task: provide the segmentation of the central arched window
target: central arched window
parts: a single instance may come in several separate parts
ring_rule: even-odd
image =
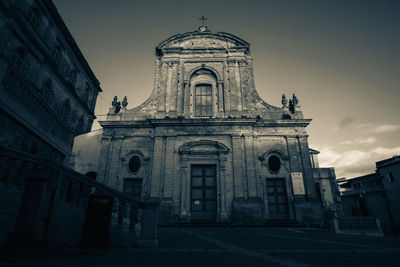
[[[212,116],[212,86],[209,84],[197,84],[195,88],[195,115],[198,116]]]

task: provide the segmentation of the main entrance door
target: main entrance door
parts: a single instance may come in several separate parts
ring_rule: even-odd
[[[216,165],[192,165],[191,168],[191,218],[193,222],[215,222],[217,213],[217,201],[216,178]]]
[[[268,206],[270,214],[272,220],[282,220],[289,219],[289,213],[287,195],[285,179],[278,179],[266,179],[267,187]]]

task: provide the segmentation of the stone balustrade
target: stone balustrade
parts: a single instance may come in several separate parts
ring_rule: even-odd
[[[63,166],[30,154],[0,148],[0,226],[2,230],[0,236],[0,243],[4,242],[11,246],[71,246],[85,245],[89,246],[95,242],[92,237],[104,236],[104,242],[99,246],[130,246],[157,247],[157,237],[158,201],[146,202],[137,202],[129,195],[122,193],[96,181],[92,178],[80,174]],[[107,229],[99,229],[99,224]]]

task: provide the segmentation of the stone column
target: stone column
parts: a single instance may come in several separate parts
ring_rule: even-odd
[[[161,67],[159,79],[159,84],[158,91],[159,95],[158,100],[158,110],[156,110],[160,113],[165,113],[166,107],[166,92],[168,73],[168,64],[164,62],[165,63],[161,63]]]
[[[249,84],[248,69],[248,65],[246,61],[240,61],[239,64],[239,70],[241,87],[242,99],[242,110],[247,113],[249,111],[248,102],[249,98],[249,94],[251,86]]]
[[[188,155],[186,154],[181,154],[181,159],[180,163],[181,167],[180,174],[181,172],[181,201],[180,206],[181,204],[181,209],[180,213],[181,221],[189,221],[190,217],[190,210],[188,205],[190,201],[189,199],[190,193],[189,195],[190,185],[188,179]]]
[[[166,139],[166,146],[164,150],[165,155],[164,156],[165,160],[164,169],[164,179],[163,194],[163,198],[172,199],[173,193],[174,184],[175,166],[175,141],[176,137],[175,136],[171,136]]]
[[[122,190],[122,184],[119,177],[119,171],[121,163],[121,149],[123,140],[123,136],[117,136],[113,138],[112,139],[112,145],[111,143],[112,148],[109,159],[108,164],[109,164],[108,168],[107,181],[107,185],[117,190]]]
[[[247,185],[243,179],[244,178],[243,173],[243,152],[242,137],[238,135],[232,135],[232,147],[233,163],[233,167],[234,189],[234,195],[235,199],[238,198],[247,198]]]
[[[184,105],[183,103],[184,109],[184,113],[185,117],[188,116],[189,116],[190,108],[190,85],[189,81],[184,81]]]
[[[229,96],[230,110],[230,114],[235,115],[237,115],[238,108],[237,103],[237,88],[235,72],[235,60],[228,60],[227,65],[228,63],[228,76],[229,82],[228,80],[229,87],[228,92]]]
[[[239,112],[242,111],[242,90],[241,85],[240,68],[239,64],[236,60],[234,67],[235,72],[236,88],[237,105],[237,109]]]
[[[226,180],[226,155],[222,154],[219,154],[219,166],[220,170],[221,188],[221,197],[220,199],[221,203],[220,208],[221,206],[220,217],[220,222],[227,222],[229,221],[229,217],[227,211],[227,199]]]
[[[297,137],[298,140],[299,150],[301,158],[303,170],[303,181],[305,186],[305,190],[308,196],[313,198],[317,198],[314,182],[313,175],[309,150],[307,137],[303,136]]]
[[[161,136],[156,136],[154,139],[153,158],[152,163],[153,169],[152,167],[151,178],[150,184],[151,182],[150,191],[151,189],[150,196],[152,198],[159,198],[161,197],[160,192],[162,183],[161,179],[162,158],[163,152],[162,154],[163,146],[163,137]]]
[[[223,97],[224,92],[223,87],[223,83],[222,81],[218,81],[218,85],[217,83],[218,89],[218,117],[224,117],[224,95]]]
[[[246,172],[248,188],[248,197],[251,198],[255,198],[258,196],[257,191],[257,184],[255,172],[254,148],[254,137],[249,135],[248,136],[244,136],[245,146],[245,160]]]
[[[109,137],[102,137],[101,141],[101,145],[100,154],[104,156],[100,157],[99,166],[99,171],[97,177],[97,181],[106,184],[107,182],[108,173],[109,169],[109,162],[110,154],[112,149],[112,145],[111,138]]]
[[[177,93],[178,91],[177,98],[177,112],[180,117],[183,112],[184,114],[184,99],[185,95],[184,90],[184,83],[183,76],[184,72],[183,68],[183,64],[179,63],[177,72],[178,78],[177,77],[178,83],[177,88],[178,86]]]
[[[224,108],[225,116],[229,115],[231,108],[230,88],[229,74],[229,70],[228,63],[226,63],[225,72],[224,89],[223,87]]]

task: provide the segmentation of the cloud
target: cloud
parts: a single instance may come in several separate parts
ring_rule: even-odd
[[[380,147],[365,151],[359,150],[351,150],[343,152],[337,152],[330,147],[327,147],[319,149],[321,152],[319,155],[319,162],[321,167],[335,167],[336,177],[345,177],[350,178],[374,172],[376,168],[375,162],[400,154],[400,146],[392,148]]]
[[[341,119],[337,127],[334,127],[334,129],[335,131],[340,130],[345,128],[354,122],[355,118],[349,115],[344,116],[346,117],[341,118]]]
[[[400,130],[400,125],[394,124],[388,124],[376,125],[369,123],[363,123],[365,124],[360,124],[356,125],[356,128],[360,130],[365,131],[372,133],[384,133],[393,132],[399,130]]]
[[[373,136],[369,137],[365,137],[367,138],[362,137],[356,138],[352,140],[349,140],[339,143],[341,145],[346,145],[363,144],[371,144],[376,142],[376,141],[375,137],[371,137]]]
[[[374,132],[379,133],[391,132],[396,131],[400,129],[400,125],[392,125],[388,124],[386,125],[379,125],[375,126],[374,131]]]

